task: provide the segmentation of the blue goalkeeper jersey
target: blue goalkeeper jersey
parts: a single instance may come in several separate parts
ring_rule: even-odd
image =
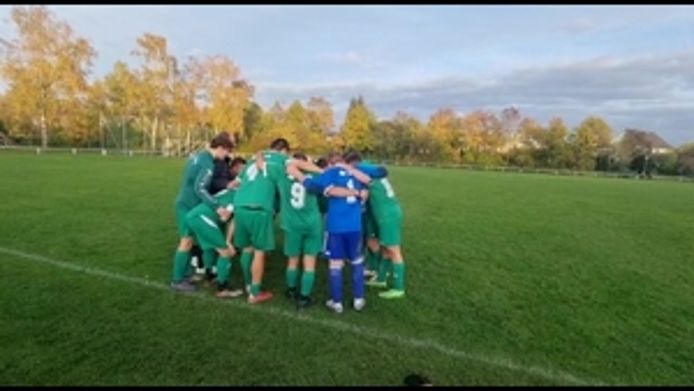
[[[336,197],[328,196],[328,206],[326,230],[330,233],[361,232],[362,228],[361,220],[362,206],[361,200],[357,197]],[[340,187],[359,190],[365,188],[362,184],[345,170],[337,167],[333,167],[328,169],[318,176],[305,179],[303,184],[310,191],[325,194],[331,187]]]
[[[357,197],[336,197],[328,196],[328,205],[326,229],[328,233],[362,232],[362,217],[363,207],[362,200]],[[325,171],[319,176],[305,179],[303,184],[310,191],[325,194],[331,187],[340,187],[359,190],[367,187],[359,181],[344,169],[336,167],[331,167]],[[375,179],[385,177],[387,173],[384,167],[369,165],[360,165],[356,168]]]

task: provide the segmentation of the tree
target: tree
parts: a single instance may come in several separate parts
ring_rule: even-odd
[[[99,129],[101,146],[106,141],[101,133],[106,129],[118,129],[118,138],[111,140],[122,148],[129,147],[129,139],[131,122],[138,117],[140,106],[138,95],[140,85],[136,76],[124,62],[119,61],[114,65],[113,70],[100,81],[95,82],[91,89],[91,107],[89,111],[92,123]]]
[[[461,131],[461,120],[453,110],[448,108],[444,108],[439,110],[431,116],[427,124],[426,128],[432,140],[432,157],[437,160],[459,160],[461,156],[461,146],[456,141],[459,139]]]
[[[559,118],[554,118],[549,122],[549,127],[545,128],[538,122],[530,118],[525,118],[520,122],[518,133],[519,144],[514,152],[514,159],[518,165],[527,166],[562,168],[566,167],[569,158],[566,139],[568,131],[563,121]]]
[[[307,147],[311,150],[317,151],[326,150],[326,141],[328,137],[333,131],[335,126],[334,119],[334,115],[331,104],[325,99],[321,97],[311,97],[306,107],[308,118],[308,130]]]
[[[282,125],[282,131],[280,132],[290,143],[290,145],[295,146],[300,149],[307,149],[310,143],[309,138],[309,122],[307,110],[303,106],[300,101],[296,100],[295,99],[286,111]]]
[[[500,121],[493,113],[485,111],[475,111],[463,117],[461,121],[462,127],[462,134],[461,139],[457,142],[462,146],[463,160],[466,162],[485,164],[501,164],[502,160],[499,152],[502,148],[506,140]]]
[[[520,143],[516,149],[514,159],[517,165],[525,167],[547,166],[547,147],[548,131],[540,123],[533,119],[529,118],[525,118],[521,122],[518,128],[519,139]]]
[[[518,130],[523,119],[520,112],[517,108],[512,106],[507,108],[503,109],[501,113],[501,126],[504,133],[508,136],[515,134]]]
[[[582,122],[576,130],[573,140],[574,158],[575,169],[584,170],[593,170],[596,165],[596,161],[600,149],[610,147],[612,139],[612,129],[603,119],[593,116],[589,116]]]
[[[566,168],[570,163],[570,158],[567,140],[569,131],[561,118],[557,117],[551,119],[547,130],[546,143],[547,152],[546,155],[546,163],[547,167],[558,168]]]
[[[368,152],[373,151],[375,144],[374,130],[375,120],[374,116],[368,108],[361,97],[351,100],[344,123],[341,129],[343,139],[346,147],[354,149],[361,152]]]
[[[690,143],[683,146],[679,148],[677,155],[677,160],[680,174],[685,175],[694,175],[694,143]]]
[[[213,56],[205,58],[199,65],[198,75],[201,79],[200,84],[202,88],[200,97],[203,102],[206,122],[210,124],[216,132],[224,130],[234,133],[239,133],[239,137],[245,137],[243,122],[245,112],[250,103],[250,99],[253,95],[254,89],[246,80],[241,78],[239,69],[229,58],[222,56]]]
[[[178,74],[177,61],[168,51],[168,46],[166,38],[154,34],[146,33],[137,39],[137,48],[131,53],[142,60],[141,68],[135,72],[138,80],[137,98],[139,110],[139,115],[142,129],[149,128],[149,145],[152,150],[156,149],[160,128],[172,111],[175,80]]]
[[[178,144],[183,150],[189,150],[195,148],[197,142],[208,139],[207,135],[202,135],[204,120],[202,116],[202,111],[198,103],[199,92],[201,88],[200,81],[196,76],[194,69],[196,62],[193,57],[189,57],[181,72],[177,76],[173,88],[172,120],[175,125]]]
[[[335,125],[334,120],[334,115],[331,104],[323,97],[311,97],[308,102],[307,107],[309,118],[309,126],[312,133],[316,133],[322,135],[326,135],[332,131]]]
[[[275,102],[270,108],[270,109],[264,112],[257,127],[258,129],[262,129],[262,131],[253,133],[251,138],[248,141],[246,151],[250,152],[267,148],[273,138],[280,137],[285,137],[283,127],[285,123],[286,111],[279,102]]]
[[[244,124],[243,137],[239,139],[241,140],[247,141],[259,134],[265,130],[263,126],[263,118],[264,114],[261,106],[254,102],[251,102],[245,110],[244,114],[243,123]]]
[[[0,70],[9,87],[6,93],[8,113],[12,126],[13,132],[32,134],[37,127],[40,132],[41,146],[47,147],[51,130],[62,128],[66,130],[68,139],[75,135],[70,133],[69,121],[75,119],[75,110],[83,101],[87,86],[86,77],[96,52],[85,38],[78,37],[67,23],[55,19],[55,15],[44,7],[14,7],[11,12],[11,17],[19,36],[6,43],[4,56]]]
[[[374,148],[374,152],[377,157],[400,160],[405,159],[409,160],[417,158],[421,159],[429,157],[431,145],[427,142],[431,140],[423,126],[417,119],[406,113],[398,111],[392,119],[380,121],[374,126],[374,134],[377,141]]]

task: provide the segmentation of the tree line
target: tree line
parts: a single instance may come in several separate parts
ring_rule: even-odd
[[[396,160],[586,170],[634,171],[694,175],[694,144],[656,153],[646,145],[627,141],[614,142],[615,132],[601,117],[589,116],[572,130],[557,116],[544,125],[511,106],[499,112],[481,110],[462,114],[450,108],[440,108],[425,121],[400,111],[392,118],[379,120],[361,96],[351,99],[343,124],[336,124],[331,103],[321,97],[263,108],[253,100],[254,88],[231,58],[221,55],[180,59],[171,53],[166,37],[146,32],[134,42],[130,62],[118,61],[106,75],[100,78],[90,77],[97,52],[87,40],[43,6],[12,8],[11,21],[17,34],[15,38],[1,41],[2,55],[0,73],[6,88],[0,99],[0,136],[7,142],[30,145],[143,149],[181,155],[201,146],[215,133],[225,130],[233,134],[241,150],[252,151],[266,146],[269,140],[279,136],[287,138],[291,144],[309,153],[321,153],[331,149],[355,149],[375,158]]]

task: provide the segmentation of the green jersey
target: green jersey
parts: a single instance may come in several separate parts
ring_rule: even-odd
[[[211,207],[205,203],[201,203],[190,211],[188,214],[189,217],[199,217],[208,222],[213,222],[218,225],[222,225],[224,223],[216,211],[216,208]],[[219,207],[226,208],[228,211],[233,213],[234,209],[235,190],[227,189],[219,192],[214,197]]]
[[[392,186],[387,178],[380,178],[372,181],[369,187],[369,194],[368,203],[375,219],[378,221],[384,221],[401,215],[401,208]]]
[[[279,181],[278,186],[280,197],[280,212],[282,229],[286,231],[298,231],[305,232],[309,231],[317,225],[321,225],[321,215],[319,205],[318,196],[314,194],[307,192],[305,187],[293,177],[285,174]],[[305,177],[311,178],[310,173]]]
[[[216,199],[209,193],[209,187],[212,180],[214,165],[214,159],[211,153],[207,150],[202,150],[191,156],[188,160],[185,167],[181,188],[175,202],[187,209],[192,209],[201,202],[216,209],[218,205]]]
[[[241,207],[248,207],[260,209],[271,212],[275,211],[274,210],[275,199],[277,184],[283,176],[286,176],[285,167],[288,157],[281,153],[274,151],[264,151],[265,167],[259,169],[255,163],[255,159],[251,159],[245,167],[240,176],[240,185],[235,196],[235,206],[237,209]]]

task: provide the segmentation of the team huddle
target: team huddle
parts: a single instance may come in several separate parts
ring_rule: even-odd
[[[402,212],[385,167],[363,161],[358,153],[333,153],[314,162],[299,152],[291,156],[289,143],[283,138],[274,139],[268,150],[259,152],[246,162],[236,157],[228,169],[235,177],[226,188],[213,194],[210,190],[216,160],[225,160],[233,149],[233,143],[228,133],[221,133],[212,140],[209,147],[192,155],[186,165],[181,188],[175,203],[177,226],[180,240],[173,262],[172,290],[191,293],[197,290],[196,283],[204,281],[215,284],[217,298],[232,298],[246,294],[249,303],[254,304],[271,300],[272,293],[261,290],[266,254],[275,249],[275,216],[279,215],[284,242],[283,253],[287,257],[286,276],[286,296],[296,301],[298,309],[309,307],[314,302],[311,297],[316,277],[316,262],[319,257],[328,259],[330,296],[325,305],[337,314],[343,312],[343,269],[345,264],[350,264],[353,308],[359,312],[366,306],[365,285],[386,289],[378,294],[386,300],[405,297],[405,265],[400,247]],[[233,289],[230,283],[232,260],[237,251],[241,252],[239,259],[245,289]],[[205,271],[204,276],[194,274],[190,262],[192,249],[195,244],[201,249]]]

